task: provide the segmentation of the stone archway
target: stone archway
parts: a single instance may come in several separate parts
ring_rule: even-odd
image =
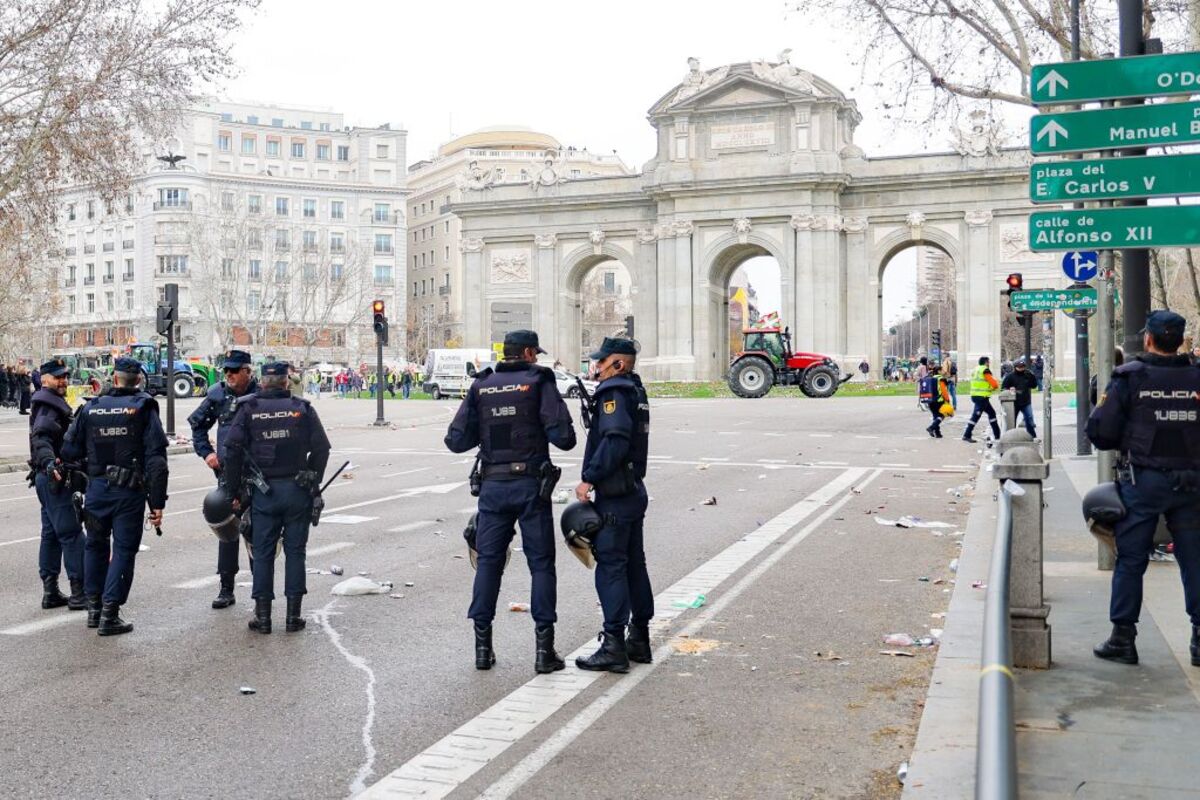
[[[614,261],[623,265],[629,276],[631,296],[637,294],[639,279],[633,255],[620,246],[607,242],[601,245],[590,245],[579,247],[565,256],[560,267],[560,290],[556,300],[556,322],[553,341],[555,346],[554,355],[570,369],[575,370],[579,368],[579,362],[583,308],[582,288],[585,278],[596,268],[605,263]],[[636,308],[633,313],[636,321]]]

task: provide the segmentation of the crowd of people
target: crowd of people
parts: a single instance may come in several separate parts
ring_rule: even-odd
[[[321,394],[326,393],[340,397],[357,396],[365,390],[373,398],[380,385],[374,368],[367,368],[356,370],[345,368],[330,372],[323,372],[313,368],[303,372],[303,393],[319,398]],[[424,377],[420,370],[413,366],[399,369],[389,368],[385,370],[383,390],[394,400],[397,396],[408,400],[414,388],[422,385]]]
[[[30,407],[32,393],[40,387],[40,377],[37,369],[30,370],[24,363],[15,365],[0,365],[0,406],[8,408],[18,408],[18,413],[22,415],[28,415]]]

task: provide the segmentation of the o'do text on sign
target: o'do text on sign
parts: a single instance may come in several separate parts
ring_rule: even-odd
[[[1031,99],[1035,105],[1075,103],[1083,101],[1200,93],[1200,52],[1166,54],[1037,65],[1031,71]]]

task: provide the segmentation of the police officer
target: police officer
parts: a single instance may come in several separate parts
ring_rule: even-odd
[[[194,451],[219,477],[223,463],[224,444],[239,400],[258,391],[258,385],[253,375],[250,354],[240,350],[230,350],[224,357],[223,366],[224,380],[209,388],[205,398],[187,420],[191,427]],[[221,579],[218,596],[211,602],[214,609],[227,608],[235,603],[234,589],[236,575],[239,570],[239,542],[218,541],[217,573]],[[208,434],[214,424],[218,425],[215,451]],[[241,508],[241,514],[245,514],[246,508]]]
[[[991,405],[990,398],[1000,385],[990,370],[990,359],[986,356],[981,356],[971,378],[970,393],[974,408],[970,420],[963,433],[962,440],[968,442],[975,442],[973,435],[974,428],[984,413],[988,416],[994,439],[997,440],[1001,437],[995,409]]]
[[[477,567],[468,616],[474,621],[476,669],[487,670],[496,662],[492,644],[492,625],[508,548],[515,533],[514,523],[520,523],[524,553],[532,576],[531,610],[535,625],[535,671],[546,674],[566,667],[554,648],[554,626],[556,619],[555,533],[550,499],[560,471],[550,461],[549,444],[566,451],[575,447],[576,438],[571,417],[556,387],[553,370],[536,364],[537,355],[543,352],[536,331],[516,330],[505,335],[502,360],[495,368],[480,371],[449,427],[444,444],[458,454],[479,447],[477,467],[480,480],[476,539]]]
[[[143,375],[139,361],[123,356],[115,360],[111,390],[86,402],[68,429],[62,452],[63,461],[84,461],[89,479],[85,500],[85,523],[84,588],[88,605],[87,626],[103,636],[129,633],[134,627],[119,617],[120,607],[126,603],[133,580],[135,560],[142,538],[144,506],[149,506],[149,524],[159,528],[167,498],[168,467],[166,454],[167,440],[160,421],[156,401],[139,387]]]
[[[263,365],[260,391],[240,401],[226,439],[225,462],[220,484],[236,497],[240,489],[248,460],[252,460],[266,481],[253,487],[251,504],[252,540],[254,559],[252,595],[255,600],[255,615],[248,628],[263,634],[271,634],[271,607],[274,596],[274,559],[277,545],[282,535],[285,562],[286,630],[293,633],[306,627],[300,610],[306,589],[305,555],[313,509],[313,494],[320,485],[329,458],[330,442],[315,410],[306,399],[294,397],[289,390],[289,365],[281,361]]]
[[[87,606],[83,586],[83,536],[81,526],[73,508],[67,470],[61,459],[63,440],[71,422],[72,412],[64,398],[68,383],[69,370],[62,359],[53,359],[41,366],[42,386],[32,395],[32,412],[30,422],[30,465],[34,473],[34,483],[41,508],[41,541],[39,553],[39,572],[43,584],[42,609],[51,609],[65,605],[71,610],[83,610]],[[61,594],[58,581],[60,570],[64,565],[71,590],[70,598]]]
[[[1119,490],[1127,515],[1114,525],[1117,555],[1112,581],[1110,615],[1113,629],[1109,638],[1094,649],[1096,657],[1128,664],[1139,662],[1135,641],[1142,600],[1143,580],[1160,515],[1164,516],[1173,537],[1184,590],[1186,609],[1192,622],[1191,664],[1200,667],[1200,401],[1200,372],[1185,355],[1176,354],[1183,341],[1185,318],[1173,312],[1158,310],[1149,314],[1143,333],[1144,353],[1118,367],[1087,423],[1087,436],[1098,449],[1119,450]]]
[[[649,502],[643,480],[646,474],[649,436],[649,403],[640,379],[635,373],[636,348],[632,340],[605,338],[599,350],[590,356],[596,362],[593,377],[600,382],[593,398],[591,419],[576,497],[583,502],[594,492],[594,505],[605,521],[604,528],[594,537],[595,581],[604,616],[601,646],[593,655],[575,660],[581,670],[627,672],[631,661],[651,663],[648,626],[654,612],[651,585],[646,566],[643,539],[643,520]]]

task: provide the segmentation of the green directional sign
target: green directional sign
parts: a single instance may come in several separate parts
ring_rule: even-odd
[[[1200,93],[1200,52],[1168,54],[1047,64],[1034,66],[1031,75],[1031,98],[1035,105],[1074,103],[1097,100]]]
[[[1200,194],[1200,154],[1081,160],[1034,164],[1030,169],[1030,200],[1035,203],[1051,203],[1107,199],[1140,198]]]
[[[1089,288],[1052,290],[1048,289],[1013,291],[1010,296],[1011,307],[1015,311],[1042,311],[1064,309],[1093,309],[1097,307],[1097,294],[1095,288]]]
[[[1200,141],[1200,102],[1162,104],[1040,115],[1031,120],[1030,145],[1033,155],[1038,155],[1176,144]]]
[[[1155,206],[1089,210],[1066,210],[1035,212],[1030,216],[1029,225],[1030,250],[1037,252],[1089,249],[1140,249],[1200,245],[1200,205]]]

